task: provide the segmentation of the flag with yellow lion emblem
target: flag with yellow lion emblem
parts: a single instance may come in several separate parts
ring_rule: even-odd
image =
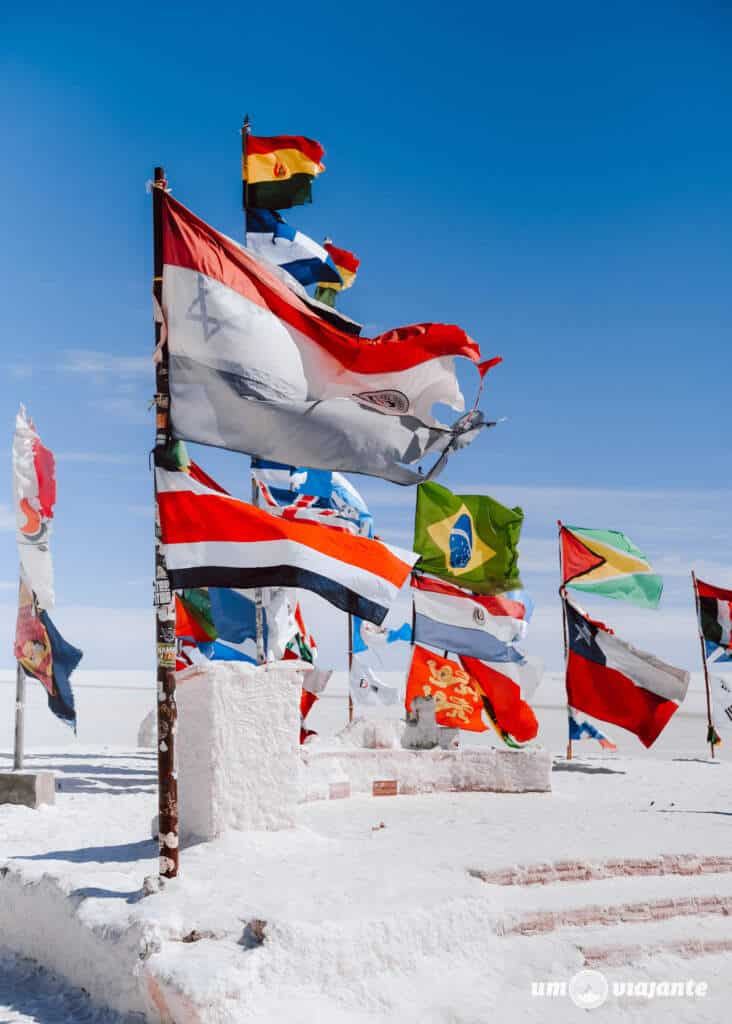
[[[412,710],[412,701],[418,697],[432,697],[435,704],[435,719],[438,725],[473,731],[484,731],[488,728],[482,717],[483,704],[481,694],[472,676],[456,662],[438,655],[420,646],[415,644],[406,689],[405,705],[408,712]]]

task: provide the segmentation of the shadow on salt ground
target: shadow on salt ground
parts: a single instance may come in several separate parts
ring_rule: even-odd
[[[71,988],[61,978],[47,971],[34,961],[11,955],[0,955],[0,1023],[19,1021],[35,1022],[40,1024],[77,1024],[86,1021],[96,1024],[144,1024],[144,1018],[138,1014],[120,1016],[112,1011],[101,1009],[91,1002],[85,990]]]
[[[36,762],[54,762],[72,758],[77,760],[96,761],[122,760],[127,761],[133,759],[155,761],[157,756],[154,750],[143,749],[139,748],[131,750],[127,753],[108,753],[101,747],[98,752],[86,754],[75,751],[55,753],[51,752],[24,754],[25,763]],[[14,757],[13,752],[0,751],[0,759],[13,761]]]
[[[65,779],[56,781],[56,792],[65,793],[104,794],[109,795],[142,793],[150,794],[155,792],[156,782],[152,781],[145,785],[137,785],[138,780],[125,781],[118,784],[104,780],[96,780],[90,776],[81,778]]]
[[[91,846],[68,850],[50,851],[44,853],[25,856],[15,855],[12,860],[39,861],[66,861],[72,863],[130,863],[141,860],[157,858],[158,850],[157,842],[151,838],[130,843],[105,846]]]
[[[84,900],[89,898],[98,899],[108,899],[123,900],[129,904],[134,904],[142,900],[144,893],[142,888],[126,891],[115,890],[92,886],[77,888],[70,893],[70,898],[76,906]]]
[[[155,778],[156,774],[152,769],[148,770],[145,768],[126,768],[114,766],[94,765],[73,763],[69,764],[61,764],[51,769],[57,772],[64,773],[84,774],[90,776],[104,776],[106,775],[120,777],[129,776],[146,777]]]
[[[683,814],[700,815],[708,815],[727,816],[732,817],[732,811],[710,810],[688,810],[677,808],[670,808],[658,807],[641,811],[641,813]]]
[[[671,759],[672,762],[687,762],[703,764],[718,767],[722,762],[718,760],[712,760],[709,758],[687,757],[676,757]]]
[[[574,772],[593,775],[595,774],[616,775],[624,775],[628,773],[623,770],[570,762],[555,762],[552,766],[552,771],[557,772]]]

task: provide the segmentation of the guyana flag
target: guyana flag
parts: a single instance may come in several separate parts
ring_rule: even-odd
[[[325,151],[319,142],[304,137],[287,135],[268,137],[245,135],[243,139],[244,147],[242,162],[242,173],[244,184],[244,206],[263,209],[280,210],[311,202],[311,181],[325,169],[321,161]]]
[[[509,509],[487,495],[456,495],[444,487],[432,482],[419,484],[417,492],[414,550],[421,556],[416,568],[455,583],[476,593],[497,593],[521,587],[518,573],[518,543],[523,520],[523,511],[519,508]]]
[[[662,578],[654,573],[646,557],[627,536],[618,531],[591,529],[561,525],[560,530],[562,569],[562,581],[564,586],[609,598],[623,600],[642,607],[654,608],[658,606],[663,588]]]

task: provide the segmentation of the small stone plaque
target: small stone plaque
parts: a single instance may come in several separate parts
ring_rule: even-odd
[[[329,799],[336,799],[349,798],[351,795],[351,786],[349,781],[342,781],[340,782],[330,783],[329,790]]]
[[[396,796],[398,791],[398,784],[396,779],[390,780],[375,780],[372,784],[372,796]]]

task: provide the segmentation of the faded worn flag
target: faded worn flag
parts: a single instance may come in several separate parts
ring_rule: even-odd
[[[448,426],[436,420],[431,409],[437,402],[463,411],[464,405],[453,360],[459,355],[479,364],[479,347],[459,326],[428,323],[399,328],[372,339],[358,339],[321,318],[266,267],[234,242],[214,230],[166,193],[163,199],[163,305],[170,359],[171,423],[174,437],[252,454],[265,459],[313,468],[364,473],[403,484],[417,483],[441,467],[449,453],[472,442],[485,424],[481,413],[475,409]]]

